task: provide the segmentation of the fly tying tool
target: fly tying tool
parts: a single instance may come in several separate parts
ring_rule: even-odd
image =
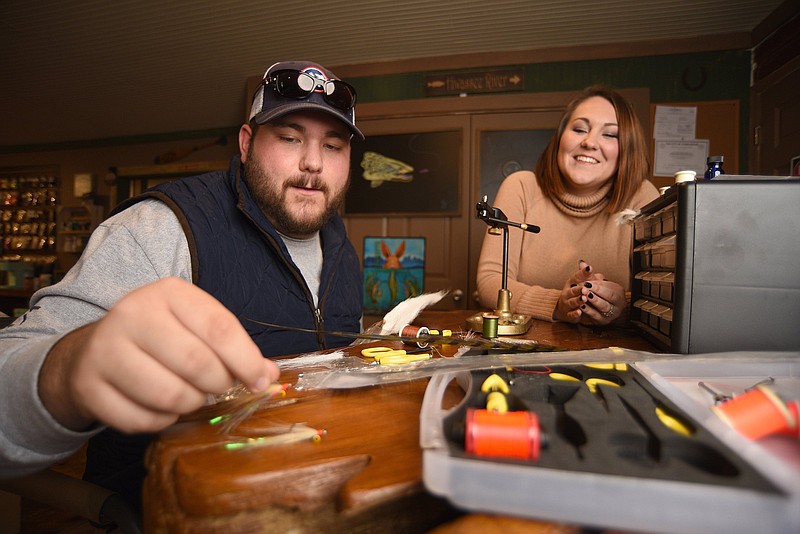
[[[549,352],[567,350],[554,346],[541,344],[536,342],[524,343],[503,341],[499,339],[493,340],[479,339],[468,339],[451,335],[423,335],[411,337],[406,336],[360,333],[340,331],[332,331],[294,327],[254,320],[246,317],[247,321],[267,327],[283,330],[321,334],[351,339],[359,339],[383,341],[397,341],[408,343],[426,342],[430,344],[456,345],[486,349],[498,349],[516,353],[531,352]]]
[[[430,349],[414,350],[408,351],[401,349],[396,349],[386,346],[378,346],[363,349],[361,353],[363,357],[372,359],[380,365],[403,365],[419,361],[422,361],[431,359]]]

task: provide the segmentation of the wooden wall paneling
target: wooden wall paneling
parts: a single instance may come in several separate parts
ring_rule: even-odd
[[[466,204],[469,163],[469,117],[462,115],[361,119],[356,123],[366,136],[459,130],[461,134],[461,148],[458,191],[459,214],[442,216],[436,215],[413,216],[400,213],[381,216],[348,215],[344,217],[350,239],[356,249],[363,264],[363,240],[365,236],[410,237],[422,237],[426,239],[425,291],[449,290],[450,294],[434,308],[439,309],[462,309],[466,306],[463,296],[467,293],[468,273],[464,267],[468,261],[468,212]]]
[[[480,68],[496,66],[534,64],[650,56],[658,56],[749,48],[751,44],[750,36],[746,31],[714,35],[713,39],[679,39],[613,43],[599,43],[590,47],[584,46],[560,47],[477,53],[365,63],[331,66],[332,70],[345,80],[357,77],[380,76],[411,72],[448,71],[457,69]]]
[[[709,155],[724,155],[723,167],[728,174],[741,174],[739,165],[740,159],[739,145],[740,137],[740,103],[737,99],[725,101],[662,103],[652,103],[650,111],[650,134],[651,166],[654,162],[655,152],[654,152],[653,125],[657,105],[676,107],[697,107],[696,139],[709,139]],[[653,177],[653,183],[658,187],[672,185],[675,180],[671,177]]]
[[[788,176],[792,174],[791,163],[793,158],[800,156],[800,106],[797,96],[800,91],[800,55],[765,78],[755,83],[751,90],[750,145],[751,158],[750,169],[753,174]]]

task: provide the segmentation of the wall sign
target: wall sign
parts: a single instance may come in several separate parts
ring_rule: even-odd
[[[424,90],[426,96],[442,96],[446,95],[492,93],[496,92],[519,91],[524,90],[524,68],[491,70],[465,73],[449,73],[429,74],[424,76]]]

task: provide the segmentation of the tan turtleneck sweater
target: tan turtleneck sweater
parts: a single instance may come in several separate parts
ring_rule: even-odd
[[[522,222],[537,225],[542,229],[537,235],[513,227],[509,228],[508,288],[512,295],[511,307],[512,311],[551,321],[561,291],[566,281],[578,268],[578,262],[582,259],[591,265],[594,272],[620,284],[628,291],[630,284],[630,258],[632,243],[632,230],[630,224],[618,224],[616,214],[607,213],[610,182],[592,196],[583,197],[567,194],[554,202],[544,197],[532,171],[519,171],[508,176],[499,189],[494,204],[513,222]],[[481,304],[489,308],[496,308],[498,292],[501,286],[503,237],[486,234],[484,238],[477,274],[477,285]],[[642,185],[628,208],[637,210],[659,196],[652,182],[646,181]]]

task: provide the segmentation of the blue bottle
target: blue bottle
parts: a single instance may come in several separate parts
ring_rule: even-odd
[[[722,166],[724,160],[723,156],[709,156],[707,159],[707,169],[704,176],[704,180],[711,180],[715,178],[721,174],[726,174]]]

